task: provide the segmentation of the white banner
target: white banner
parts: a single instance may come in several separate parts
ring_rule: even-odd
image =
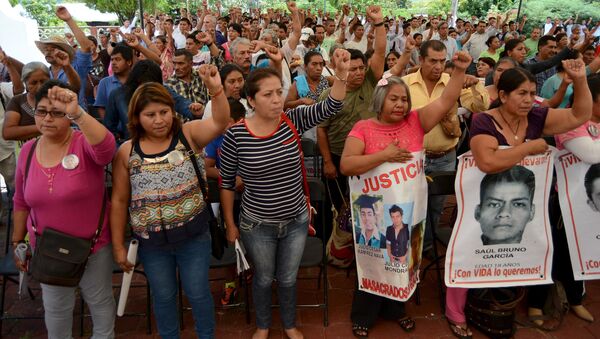
[[[359,285],[360,290],[399,301],[405,301],[409,299],[416,288],[418,282],[427,206],[427,185],[424,172],[424,152],[414,152],[412,161],[405,163],[385,163],[362,175],[349,178],[352,207],[351,211],[354,229],[355,250]]]
[[[591,165],[582,161],[575,155],[565,150],[558,153],[556,167],[559,198],[573,270],[575,280],[585,280],[600,279],[600,225],[599,221],[600,213],[600,164]]]
[[[458,214],[447,251],[445,266],[445,281],[447,286],[468,288],[501,287],[546,284],[551,283],[552,247],[551,231],[548,214],[548,200],[551,187],[553,163],[553,151],[549,150],[546,153],[527,157],[514,167],[504,172],[493,174],[486,174],[480,171],[470,151],[460,157],[455,185]]]

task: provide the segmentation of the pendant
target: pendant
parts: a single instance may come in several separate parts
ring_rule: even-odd
[[[72,170],[78,167],[79,163],[79,158],[74,154],[68,154],[62,159],[61,163],[63,168],[67,170]]]
[[[520,138],[516,135],[514,135],[514,140],[518,140]]]
[[[170,164],[174,166],[178,166],[182,164],[183,163],[185,159],[184,155],[180,151],[176,150],[172,150],[167,156],[167,159]]]
[[[592,125],[592,124],[587,127],[588,134],[589,133],[592,137],[596,137],[600,134],[598,129],[596,125]]]

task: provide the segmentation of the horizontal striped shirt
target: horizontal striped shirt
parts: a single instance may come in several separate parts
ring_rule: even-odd
[[[244,183],[244,191],[242,197],[242,209],[246,215],[255,220],[279,222],[291,219],[306,209],[306,203],[303,190],[303,181],[298,144],[292,131],[283,119],[277,129],[271,135],[262,137],[256,136],[248,129],[244,121],[234,125],[226,132],[221,149],[221,164],[220,173],[222,181],[222,189],[234,190],[236,174],[240,176]],[[333,99],[330,95],[326,100],[310,106],[302,106],[289,110],[285,113],[295,126],[299,134],[303,133],[334,115],[341,110],[344,102]]]

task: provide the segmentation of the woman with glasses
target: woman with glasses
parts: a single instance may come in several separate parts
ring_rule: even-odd
[[[13,248],[24,241],[27,231],[31,246],[35,247],[39,236],[47,227],[78,238],[91,239],[98,228],[99,220],[103,220],[101,232],[91,251],[79,288],[92,316],[94,338],[110,338],[114,336],[115,301],[112,292],[112,256],[110,243],[109,208],[105,208],[102,217],[101,212],[106,199],[104,184],[104,167],[111,162],[116,148],[114,137],[103,125],[84,111],[78,104],[77,95],[62,82],[51,80],[42,85],[35,97],[35,124],[41,136],[24,144],[19,157],[16,174],[16,190],[14,198],[14,230],[12,238]],[[55,286],[41,283],[46,328],[49,338],[71,338],[76,287]],[[21,271],[26,271],[26,264],[15,258],[16,265]],[[76,124],[79,130],[71,129],[72,122]],[[37,233],[32,228],[33,223],[36,227]]]

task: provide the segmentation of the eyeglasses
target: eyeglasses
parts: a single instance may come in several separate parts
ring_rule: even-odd
[[[49,114],[50,114],[52,118],[62,118],[66,116],[66,113],[58,111],[49,111],[38,109],[33,113],[38,117],[43,118],[44,118]]]

